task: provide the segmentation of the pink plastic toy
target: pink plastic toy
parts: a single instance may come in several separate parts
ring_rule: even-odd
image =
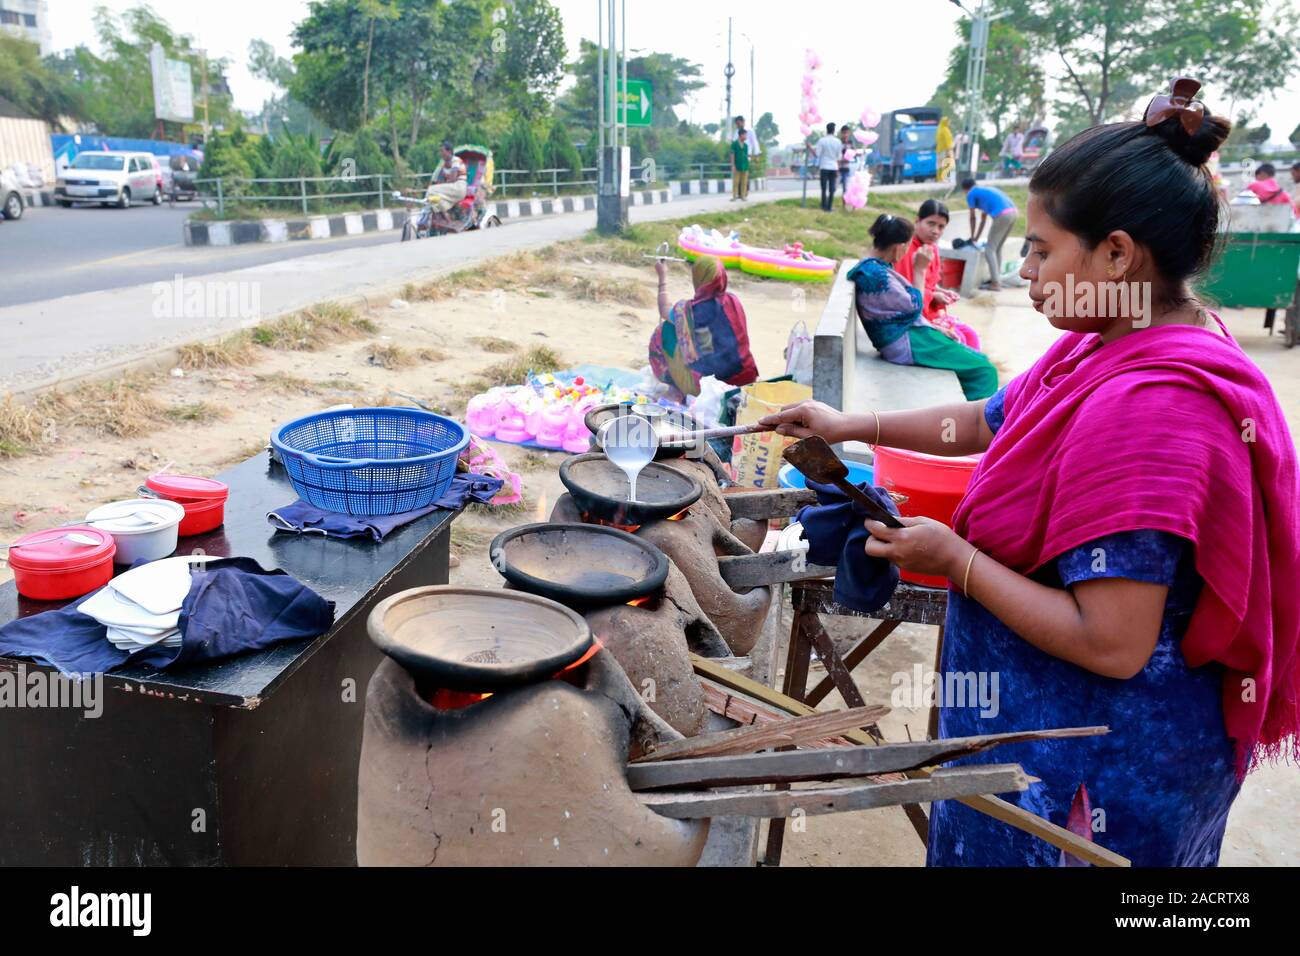
[[[518,394],[510,394],[500,404],[495,436],[500,440],[511,443],[521,443],[530,439],[532,435],[528,428],[529,411],[526,397]]]
[[[591,449],[591,434],[585,424],[585,414],[599,403],[598,396],[588,396],[575,404],[571,410],[567,427],[564,434],[562,447],[565,451],[575,454],[585,453]]]
[[[474,397],[467,404],[466,421],[471,433],[477,437],[490,438],[495,435],[505,394],[504,390],[498,387]]]
[[[547,405],[541,410],[535,435],[535,442],[543,448],[559,449],[563,444],[572,407],[566,403],[556,402]]]

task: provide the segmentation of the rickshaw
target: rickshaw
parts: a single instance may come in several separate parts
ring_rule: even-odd
[[[458,146],[452,151],[466,166],[467,196],[448,211],[435,211],[431,202],[425,196],[413,197],[394,192],[393,198],[408,205],[408,215],[401,232],[401,241],[501,226],[498,216],[487,212],[487,199],[491,195],[494,172],[494,162],[491,150],[479,145],[468,144]],[[440,161],[433,175],[435,181],[444,164]]]
[[[1213,303],[1232,308],[1261,308],[1265,309],[1264,328],[1273,332],[1277,310],[1284,310],[1283,341],[1288,349],[1300,342],[1300,230],[1300,226],[1292,221],[1290,207],[1283,205],[1232,205],[1228,206],[1228,221],[1223,251],[1199,287],[1199,292]]]
[[[1021,171],[1024,176],[1032,175],[1038,165],[1046,155],[1049,144],[1049,130],[1042,126],[1037,126],[1027,130],[1022,144]]]

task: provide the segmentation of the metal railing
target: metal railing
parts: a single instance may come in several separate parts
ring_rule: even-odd
[[[252,178],[240,177],[196,179],[197,199],[205,206],[224,216],[228,207],[293,204],[305,215],[310,215],[315,204],[342,204],[383,209],[391,202],[393,190],[422,188],[432,179],[433,173],[380,173],[310,177]],[[596,167],[581,167],[579,179],[572,178],[573,170],[566,168],[531,170],[496,169],[492,193],[497,197],[594,192],[598,184]],[[632,168],[632,181],[644,186],[660,181],[724,179],[730,175],[730,165],[722,163],[681,164],[676,166],[659,166],[643,161]],[[260,191],[259,186],[283,187]]]

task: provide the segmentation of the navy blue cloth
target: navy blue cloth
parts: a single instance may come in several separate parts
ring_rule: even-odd
[[[394,530],[440,509],[457,510],[470,501],[487,503],[499,492],[503,484],[502,479],[469,473],[459,473],[454,476],[450,489],[436,502],[425,508],[387,516],[352,516],[323,510],[301,500],[267,514],[268,520],[277,531],[319,534],[323,536],[345,539],[369,537],[376,542],[381,541]]]
[[[864,526],[868,516],[863,506],[850,498],[833,485],[824,485],[808,481],[806,486],[816,492],[819,504],[806,506],[798,512],[797,519],[803,527],[803,536],[809,544],[808,563],[837,567],[833,595],[837,603],[861,612],[876,611],[888,602],[899,581],[899,569],[883,558],[871,557],[864,552],[870,535]],[[857,486],[894,515],[899,511],[883,488],[875,488],[864,482]]]
[[[157,646],[132,653],[120,650],[107,640],[107,628],[77,610],[84,597],[62,608],[18,619],[0,628],[0,656],[29,658],[54,667],[66,674],[100,673],[145,663],[160,670],[175,664],[196,664],[262,648],[284,641],[317,637],[330,629],[334,618],[334,605],[281,570],[266,571],[250,558],[214,560],[192,571],[190,589],[183,603],[179,623],[183,643],[179,648]]]
[[[1094,813],[1094,841],[1129,858],[1135,866],[1213,866],[1218,862],[1227,816],[1239,789],[1234,772],[1234,748],[1222,721],[1222,667],[1214,664],[1191,668],[1179,648],[1202,587],[1190,541],[1163,531],[1139,530],[1102,537],[1062,554],[1032,576],[1043,584],[1059,588],[1098,578],[1121,578],[1165,585],[1169,588],[1154,654],[1140,673],[1126,680],[1103,677],[1041,651],[1017,635],[981,605],[950,588],[938,688],[951,684],[954,693],[940,697],[939,736],[954,737],[1041,728],[1106,725],[1112,729],[1106,736],[1008,745],[951,765],[1016,762],[1041,780],[1024,792],[999,796],[1063,827],[1079,784],[1085,784]],[[1058,849],[952,800],[932,804],[927,859],[929,866],[1056,866],[1062,858]],[[971,687],[967,674],[987,683],[987,701],[958,697],[959,685]],[[995,432],[1004,421],[1001,391],[985,407],[985,419]]]

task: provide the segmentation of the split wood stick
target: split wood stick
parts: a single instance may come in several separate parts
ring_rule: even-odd
[[[1099,866],[1131,866],[1128,859],[1028,811],[991,796],[982,795],[956,798],[964,804],[1011,826],[1038,837],[1078,858]],[[696,674],[710,679],[730,689],[738,691],[791,714],[807,714],[815,711],[807,705],[749,678],[712,666],[708,660],[692,653],[691,658]],[[859,731],[848,731],[843,736],[854,743],[875,744],[869,735]],[[908,771],[910,777],[928,776],[929,770]]]
[[[785,818],[798,809],[809,816],[911,803],[915,804],[1026,789],[1029,784],[1022,769],[1017,763],[944,769],[924,778],[882,783],[872,783],[843,787],[784,790],[744,790],[725,792],[674,792],[637,794],[642,804],[664,816],[681,819],[735,815],[768,818]]]
[[[874,747],[860,745],[843,748],[697,756],[651,763],[638,762],[628,765],[627,778],[632,790],[690,789],[739,786],[753,784],[785,784],[806,781],[828,781],[913,770],[982,752],[1000,745],[1038,739],[1090,736],[1109,732],[1105,727],[1084,727],[885,744]]]
[[[702,757],[748,754],[781,746],[800,746],[846,730],[869,726],[890,712],[888,707],[872,705],[795,717],[786,716],[780,720],[667,742],[635,762],[644,763]]]

